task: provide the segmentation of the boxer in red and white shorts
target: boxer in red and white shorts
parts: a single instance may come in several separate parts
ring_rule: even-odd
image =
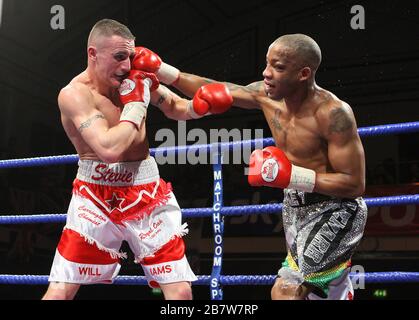
[[[142,265],[150,286],[160,286],[166,300],[192,300],[191,281],[197,280],[184,256],[185,247],[182,237],[187,231],[186,226],[181,224],[181,212],[169,185],[160,179],[155,160],[149,157],[149,146],[146,127],[147,112],[150,102],[168,118],[178,120],[189,120],[227,111],[232,105],[232,96],[224,84],[211,84],[203,86],[196,93],[193,100],[184,99],[160,84],[155,74],[141,71],[144,49],[135,47],[135,37],[126,26],[112,19],[102,19],[92,27],[87,40],[87,68],[72,79],[59,93],[58,100],[62,125],[68,137],[75,148],[80,159],[78,175],[74,183],[73,197],[69,209],[66,226],[56,252],[50,278],[50,283],[43,300],[74,299],[81,284],[111,282],[119,272],[119,259],[126,256],[119,251],[123,240],[127,241],[135,255],[135,260]],[[177,77],[173,73],[169,78],[175,81]],[[177,70],[168,66],[169,73]]]
[[[154,158],[150,157],[143,161],[106,164],[100,161],[80,160],[77,176],[73,184],[73,194],[68,211],[67,222],[57,248],[49,279],[50,282],[61,282],[81,284],[111,283],[120,270],[119,258],[126,258],[126,253],[119,252],[123,240],[127,241],[136,258],[136,262],[141,264],[150,287],[157,287],[162,284],[184,281],[188,282],[197,280],[189,265],[184,253],[185,247],[182,237],[188,232],[187,224],[181,224],[181,212],[170,185],[160,178],[157,165]]]

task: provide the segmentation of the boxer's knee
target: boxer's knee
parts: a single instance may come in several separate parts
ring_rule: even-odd
[[[192,291],[191,286],[189,282],[178,282],[176,283],[164,284],[160,284],[160,286],[163,292],[164,296],[166,300],[192,300]]]
[[[277,278],[274,285],[271,290],[271,300],[300,300],[305,298],[308,293],[306,289],[303,285],[294,284],[285,279]]]
[[[73,300],[80,286],[79,284],[74,284],[58,282],[51,282],[48,287],[47,291],[42,298],[42,300]]]

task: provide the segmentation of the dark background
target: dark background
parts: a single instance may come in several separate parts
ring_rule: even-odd
[[[86,42],[88,33],[95,22],[102,18],[112,18],[126,24],[137,37],[137,44],[151,48],[167,62],[184,71],[244,85],[261,79],[268,45],[283,33],[304,33],[314,38],[322,48],[323,60],[316,80],[321,85],[352,105],[359,127],[419,120],[419,62],[418,1],[377,1],[228,1],[224,0],[188,1],[163,0],[159,1],[94,1],[4,0],[0,30],[0,147],[1,159],[21,158],[76,153],[61,126],[56,100],[59,90],[86,67]],[[0,170],[2,214],[64,213],[67,207],[76,165]],[[225,274],[274,274],[285,254],[283,242],[266,244],[265,238],[272,239],[272,228],[266,228],[266,217],[253,221],[237,217],[226,220],[226,249],[223,270]],[[0,226],[0,274],[48,274],[54,252],[63,224],[43,225]],[[416,133],[363,139],[367,162],[367,185],[418,183],[419,135]],[[201,207],[211,205],[212,174],[210,166],[165,165],[160,167],[162,176],[173,183],[175,192],[182,207]],[[277,202],[281,198],[277,191],[263,188],[261,193],[247,187],[242,165],[227,165],[224,170],[225,204]],[[366,271],[401,270],[418,271],[419,258],[416,250],[398,250],[393,247],[383,251],[358,252],[354,257],[354,264],[364,265]],[[225,114],[187,122],[187,128],[220,129],[264,129],[264,137],[272,136],[260,112],[234,109]],[[209,219],[189,219],[191,234],[187,239],[191,263],[197,274],[209,274],[212,261],[211,223]],[[78,299],[161,299],[145,287],[109,286],[82,287]],[[356,299],[373,299],[374,289],[388,289],[389,298],[417,298],[418,284],[368,285],[366,290],[357,290]],[[151,106],[147,121],[149,141],[153,148],[160,144],[154,139],[159,129],[169,128],[177,132],[178,124]],[[0,299],[38,299],[47,286],[10,286],[0,285]],[[225,287],[225,299],[269,299],[269,287],[236,287]],[[366,30],[352,30],[350,22],[353,16],[350,12],[352,5],[361,5],[365,8]],[[52,30],[50,8],[57,4],[65,7],[65,30]],[[125,261],[121,274],[142,274],[131,261]],[[195,298],[209,299],[209,287],[194,287]],[[233,239],[248,239],[252,244],[262,238],[261,247],[248,248]],[[271,224],[279,221],[279,216],[271,216]],[[273,236],[282,237],[279,227]],[[413,246],[419,247],[419,241],[413,239]]]

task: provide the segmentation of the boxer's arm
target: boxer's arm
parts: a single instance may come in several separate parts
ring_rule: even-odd
[[[161,84],[160,84],[159,88],[155,91],[151,93],[151,104],[157,107],[164,113],[166,117],[176,120],[188,120],[192,119],[191,115],[188,112],[188,104],[189,100],[182,98]]]
[[[205,85],[199,88],[191,100],[186,100],[181,98],[165,87],[160,86],[156,93],[158,94],[152,97],[152,102],[164,112],[167,117],[177,120],[197,119],[207,115],[225,113],[232,105],[233,99],[229,90],[226,86],[220,83],[214,83]]]
[[[88,88],[81,85],[76,86],[69,86],[63,89],[59,94],[58,101],[62,116],[70,119],[80,134],[85,143],[91,148],[102,161],[107,162],[117,162],[122,154],[127,150],[134,140],[137,135],[138,131],[132,123],[126,122],[121,122],[110,129],[108,122],[100,111],[96,109],[92,96]]]
[[[161,58],[156,53],[145,47],[136,47],[136,53],[132,63],[133,69],[156,73],[161,83],[176,87],[179,90],[184,94],[191,98],[193,97],[200,87],[211,83],[220,82],[190,74],[181,72],[175,67],[163,62]],[[262,86],[263,82],[260,81],[246,86],[242,86],[230,83],[224,83],[228,88],[233,96],[233,105],[243,108],[250,109],[261,109],[262,100],[267,98]]]
[[[267,98],[263,88],[263,81],[258,81],[245,86],[235,84],[226,82],[221,82],[228,87],[233,97],[233,106],[235,106],[246,109],[261,109],[262,100]],[[180,72],[179,79],[172,85],[176,88],[189,97],[192,97],[199,88],[204,85],[217,82],[217,81],[191,74]]]
[[[363,146],[357,131],[356,121],[352,111],[348,104],[342,104],[333,106],[327,110],[320,119],[324,134],[328,145],[328,157],[331,168],[335,173],[318,173],[316,177],[316,183],[314,191],[320,193],[335,196],[352,198],[360,196],[364,193],[365,187],[365,159]]]

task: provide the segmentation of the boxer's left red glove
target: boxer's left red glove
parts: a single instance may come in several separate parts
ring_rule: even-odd
[[[121,84],[119,90],[120,101],[125,105],[120,117],[120,122],[126,121],[130,122],[139,127],[143,118],[145,118],[148,105],[150,101],[150,92],[155,90],[159,87],[159,82],[153,73],[147,73],[136,70],[131,70],[129,75]]]
[[[211,83],[200,87],[189,104],[188,107],[188,114],[193,118],[198,118],[202,117],[207,114],[217,114],[225,112],[231,107],[233,102],[233,98],[228,88],[224,84],[220,83]]]
[[[181,72],[178,69],[163,62],[161,58],[157,54],[150,50],[144,47],[135,47],[135,55],[132,61],[132,68],[138,70],[155,73],[160,81],[161,82],[168,85],[171,85],[177,81]]]

